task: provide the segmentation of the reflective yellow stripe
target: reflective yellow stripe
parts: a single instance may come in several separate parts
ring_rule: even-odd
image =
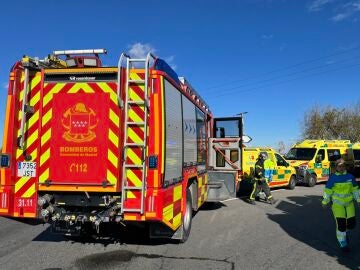
[[[117,135],[110,129],[109,128],[109,133],[108,137],[111,142],[117,147],[118,147],[118,143],[119,139]]]
[[[134,110],[129,110],[128,115],[130,119],[134,122],[142,122],[145,120],[143,119],[138,115],[136,114]]]
[[[143,143],[143,139],[138,136],[133,130],[132,128],[127,128],[127,133],[128,137],[132,139],[133,142],[138,143]],[[144,130],[144,128],[140,128],[143,130]]]
[[[65,83],[58,83],[44,96],[43,101],[43,107],[45,107],[48,102],[52,99],[53,95],[54,94],[59,92],[65,85]]]
[[[52,117],[52,109],[50,109],[42,118],[42,127],[44,127]]]
[[[135,154],[135,153],[131,148],[127,148],[126,151],[126,156],[129,157],[129,158],[133,163],[137,165],[141,165],[142,163],[142,161],[140,157],[139,158],[137,154]]]
[[[39,119],[39,111],[36,111],[31,117],[28,121],[28,124],[25,124],[24,127],[24,132],[28,131]],[[18,136],[20,136],[21,131],[19,128],[18,132]]]
[[[49,148],[45,151],[46,152],[42,154],[40,158],[40,166],[41,166],[49,159],[50,155],[50,148]]]
[[[135,175],[131,169],[126,169],[126,175],[128,179],[132,182],[135,187],[141,187],[142,182],[141,179],[140,179]]]
[[[178,185],[180,186],[176,186],[174,189],[173,194],[173,200],[174,202],[180,199],[181,199],[182,195],[182,185]]]
[[[114,166],[116,169],[118,166],[118,158],[114,155],[110,149],[108,149],[108,158],[110,161]]]
[[[170,221],[173,217],[173,204],[171,204],[169,205],[163,209],[163,220],[168,221]]]
[[[181,212],[177,214],[173,219],[173,227],[176,228],[181,224]]]
[[[27,148],[33,144],[38,137],[38,130],[36,130],[36,132],[35,130],[33,134],[32,132],[32,135],[26,140],[25,144],[27,147]],[[22,150],[19,151],[18,149],[17,154],[17,160],[20,157],[23,152]]]
[[[49,169],[47,168],[39,178],[39,182],[41,183],[44,183],[49,177]]]
[[[48,129],[43,135],[41,138],[41,146],[42,146],[50,139],[51,135],[51,129]]]
[[[35,192],[35,182],[22,196],[22,197],[27,198],[31,197]]]
[[[118,104],[117,95],[113,90],[114,89],[111,89],[107,83],[101,82],[103,83],[98,83],[98,85],[105,93],[109,93],[110,95],[110,99],[116,104]]]
[[[111,108],[109,111],[109,116],[112,122],[118,127],[119,125],[119,118]]]
[[[116,184],[117,180],[115,176],[112,174],[110,170],[107,170],[107,180],[112,184]]]

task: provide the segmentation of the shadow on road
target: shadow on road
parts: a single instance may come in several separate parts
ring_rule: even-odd
[[[360,269],[360,238],[359,209],[357,209],[357,228],[350,233],[351,247],[351,253],[342,253],[337,246],[335,230],[335,221],[332,216],[331,209],[321,209],[321,196],[292,196],[287,199],[291,201],[282,201],[275,207],[284,212],[281,214],[268,214],[269,219],[279,224],[286,233],[295,239],[317,250],[325,252],[329,256],[336,258],[338,263],[350,269]]]

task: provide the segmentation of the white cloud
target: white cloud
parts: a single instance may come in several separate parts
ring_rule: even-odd
[[[135,58],[145,58],[149,52],[155,53],[156,51],[156,49],[149,44],[138,43],[140,42],[127,46],[129,47],[129,53],[130,57]]]
[[[264,34],[260,37],[265,40],[271,39],[275,36],[272,34]]]
[[[147,43],[142,43],[138,42],[128,46],[129,50],[128,51],[130,57],[135,58],[146,58],[147,54],[150,52],[156,55],[157,57],[157,49],[155,49],[152,45]],[[171,67],[172,69],[176,70],[177,66],[174,62],[175,57],[173,54],[172,56],[164,57],[159,57],[165,60]]]
[[[360,1],[351,1],[339,7],[338,8],[338,13],[330,19],[335,22],[339,22],[350,19],[351,18],[355,23],[357,20],[356,16],[359,15],[360,11]]]
[[[308,6],[308,11],[310,12],[314,12],[319,11],[326,5],[332,2],[337,1],[335,0],[313,0]]]
[[[8,84],[9,86],[8,82],[3,83],[2,85],[4,89],[8,89]]]

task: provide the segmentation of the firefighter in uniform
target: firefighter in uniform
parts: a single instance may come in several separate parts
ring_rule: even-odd
[[[261,190],[265,193],[266,197],[266,199],[270,204],[274,204],[274,200],[271,194],[270,189],[268,183],[271,177],[271,169],[273,165],[273,164],[269,158],[268,160],[268,154],[265,152],[260,152],[256,163],[255,164],[253,189],[250,195],[249,202],[249,203],[254,204],[255,204],[255,199],[258,194]]]
[[[336,234],[337,240],[342,251],[350,251],[348,246],[349,242],[347,234],[347,230],[354,229],[356,224],[354,200],[360,203],[360,197],[359,188],[353,175],[346,172],[345,162],[342,158],[335,162],[336,168],[336,172],[330,175],[325,187],[322,202],[323,207],[326,207],[332,200],[332,211],[336,221]]]

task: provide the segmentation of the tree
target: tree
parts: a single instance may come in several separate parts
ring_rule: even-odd
[[[313,106],[304,116],[302,134],[303,139],[348,139],[353,142],[360,141],[360,101],[352,107],[346,108],[337,108],[330,106],[322,108],[318,106]]]

